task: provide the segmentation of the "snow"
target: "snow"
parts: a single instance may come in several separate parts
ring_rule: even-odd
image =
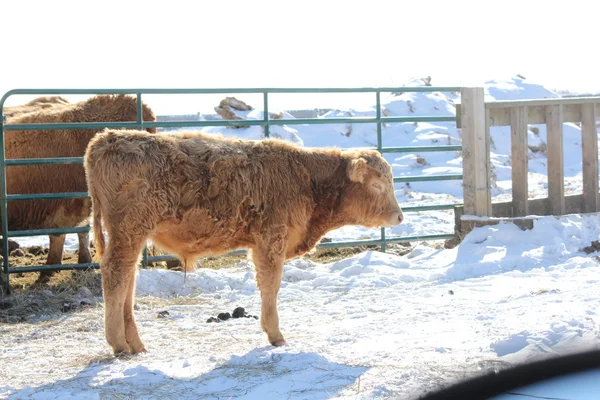
[[[555,98],[559,98],[559,95],[543,87],[542,85],[528,82],[519,77],[516,77],[511,80],[491,80],[486,83],[486,94],[485,101],[495,101],[534,99]]]
[[[331,398],[406,398],[507,363],[524,362],[599,346],[598,315],[600,265],[598,256],[581,250],[600,237],[600,214],[537,218],[532,230],[524,231],[507,222],[475,229],[454,249],[436,249],[420,244],[403,257],[370,250],[333,263],[319,264],[301,258],[286,263],[279,298],[280,322],[288,344],[280,349],[269,346],[257,320],[250,318],[232,319],[218,323],[205,323],[207,318],[242,305],[249,314],[260,315],[260,299],[252,263],[245,261],[221,270],[200,269],[189,274],[164,270],[140,270],[137,282],[138,309],[135,313],[148,353],[124,359],[113,359],[104,338],[101,307],[55,317],[47,316],[22,325],[5,325],[0,336],[1,373],[0,397],[27,399],[131,397],[136,398],[291,398],[308,399]],[[167,318],[157,318],[158,311],[168,310]]]
[[[260,315],[260,294],[256,287],[253,265],[247,260],[219,270],[199,269],[189,274],[165,270],[139,270],[136,292],[138,305],[136,316],[148,353],[115,360],[104,338],[102,306],[57,316],[37,316],[26,323],[0,326],[0,397],[12,399],[154,398],[331,399],[412,398],[424,392],[489,370],[599,346],[600,256],[582,250],[600,238],[600,214],[535,217],[532,230],[522,230],[507,221],[475,229],[454,249],[441,249],[413,240],[410,253],[400,256],[370,250],[335,262],[320,264],[302,258],[286,262],[279,297],[280,324],[288,344],[277,349],[269,345],[255,318],[232,319],[218,323],[205,323],[208,318],[242,305],[251,315]],[[305,146],[371,147],[377,142],[375,125],[335,124],[272,127],[272,133],[286,140],[299,140]],[[460,134],[453,123],[387,123],[383,130],[384,146],[412,146],[460,143]],[[386,115],[454,115],[458,96],[450,93],[401,93],[381,97]],[[461,173],[462,160],[458,152],[386,155],[397,176]],[[461,181],[396,184],[396,195],[402,206],[462,202]],[[510,129],[504,127],[492,129],[492,162],[496,179],[493,190],[494,201],[510,201]],[[414,235],[452,232],[454,221],[453,211],[407,212],[404,224],[385,233],[391,235]],[[542,86],[516,79],[486,82],[486,98],[500,100],[558,96]],[[580,130],[575,124],[566,124],[564,137],[566,190],[569,194],[581,192]],[[536,197],[547,196],[546,155],[542,152],[530,151],[530,193]],[[378,236],[379,231],[347,226],[328,235],[336,241]],[[373,116],[375,111],[371,105],[334,109],[320,117]],[[539,146],[547,141],[544,126],[529,127],[530,144]],[[246,129],[224,130],[229,136],[261,138],[260,126]],[[261,109],[247,112],[248,118],[262,119]],[[156,316],[163,310],[169,311],[163,319]],[[224,129],[203,128],[211,132]]]

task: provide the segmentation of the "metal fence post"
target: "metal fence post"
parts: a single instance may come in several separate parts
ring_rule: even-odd
[[[3,118],[0,122],[0,211],[1,221],[2,245],[3,268],[2,269],[2,279],[0,279],[0,284],[5,285],[5,294],[10,294],[11,289],[9,279],[9,253],[8,232],[7,209],[7,199],[6,176],[5,150],[4,139],[4,123],[3,108],[0,104],[0,118]]]
[[[136,96],[136,106],[137,110],[136,121],[138,130],[144,130],[143,123],[143,112],[142,93],[137,91]],[[148,267],[148,252],[147,243],[145,243],[142,255],[142,259],[141,261],[143,267]]]
[[[268,100],[268,91],[264,91],[266,92],[263,92],[263,102],[264,104],[263,119],[265,123],[264,128],[264,136],[265,138],[269,138],[270,133],[269,126],[270,128],[269,121]]]
[[[377,129],[377,149],[380,153],[383,147],[382,138],[381,115],[381,106],[380,91],[376,91],[376,107]],[[382,243],[381,244],[381,251],[386,253],[386,239],[385,228],[382,226],[380,235]]]

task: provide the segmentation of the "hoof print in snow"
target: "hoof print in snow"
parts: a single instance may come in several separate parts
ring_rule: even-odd
[[[217,316],[218,319],[223,321],[227,320],[231,318],[231,314],[227,312],[223,313],[219,313]]]
[[[157,318],[165,318],[169,315],[171,314],[166,310],[163,311],[161,311],[157,314]]]
[[[219,319],[214,317],[209,317],[211,318],[208,318],[206,322],[208,323],[215,322],[220,322],[220,320]]]
[[[242,307],[238,307],[234,309],[232,314],[232,318],[241,318],[247,315],[244,308]]]
[[[454,291],[453,290],[449,290],[448,293],[450,295],[454,295]]]

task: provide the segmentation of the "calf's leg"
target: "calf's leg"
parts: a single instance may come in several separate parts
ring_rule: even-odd
[[[256,268],[256,274],[257,284],[261,294],[261,327],[266,334],[270,343],[274,346],[283,346],[286,342],[279,328],[279,320],[277,306],[277,297],[281,282],[284,258],[283,251],[280,252],[266,246],[261,246],[262,248],[252,250],[252,258]]]
[[[133,317],[133,303],[131,287],[135,285],[136,266],[139,261],[141,250],[143,246],[144,238],[128,238],[112,235],[109,241],[101,263],[102,281],[105,309],[105,333],[107,341],[115,354],[126,353],[137,353],[145,349],[138,335],[135,321]]]
[[[127,289],[127,294],[124,306],[124,314],[125,338],[130,347],[131,353],[135,354],[142,352],[146,352],[144,345],[140,339],[134,315],[134,305],[136,282],[135,272],[130,278]]]

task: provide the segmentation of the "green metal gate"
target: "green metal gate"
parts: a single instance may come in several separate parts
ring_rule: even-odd
[[[463,150],[461,145],[402,147],[384,147],[382,141],[382,123],[457,121],[455,116],[415,116],[381,117],[381,93],[402,92],[453,92],[460,91],[462,87],[443,87],[421,86],[413,87],[340,88],[248,88],[226,89],[19,89],[7,91],[0,100],[0,113],[3,115],[4,105],[8,98],[15,95],[77,95],[128,94],[137,96],[137,121],[127,122],[6,124],[3,117],[0,126],[0,207],[2,243],[1,254],[3,258],[2,272],[8,289],[10,273],[20,272],[34,272],[48,270],[57,270],[99,268],[99,263],[42,265],[14,268],[10,266],[8,238],[86,232],[90,230],[89,226],[70,228],[61,228],[8,231],[7,206],[8,201],[63,199],[89,197],[87,192],[28,194],[7,194],[6,179],[6,167],[27,165],[50,165],[83,163],[83,157],[19,159],[5,159],[5,149],[4,132],[9,131],[71,129],[92,129],[115,128],[141,129],[150,128],[218,126],[264,126],[264,136],[269,138],[269,126],[276,125],[362,123],[377,123],[377,150],[382,153],[433,152]],[[172,121],[150,122],[143,121],[142,114],[142,94],[263,94],[263,120]],[[294,94],[301,93],[371,93],[375,95],[376,117],[355,117],[324,119],[319,118],[269,119],[269,94]],[[384,252],[387,243],[421,240],[435,240],[453,237],[455,233],[386,238],[385,231],[382,227],[380,239],[322,243],[318,247],[343,247],[363,245],[379,245]],[[453,180],[462,180],[462,174],[432,176],[394,177],[394,183],[407,182]],[[404,212],[451,209],[461,204],[443,204],[423,206],[402,206]],[[175,259],[172,255],[147,257],[147,249],[144,248],[143,265],[153,262]]]

